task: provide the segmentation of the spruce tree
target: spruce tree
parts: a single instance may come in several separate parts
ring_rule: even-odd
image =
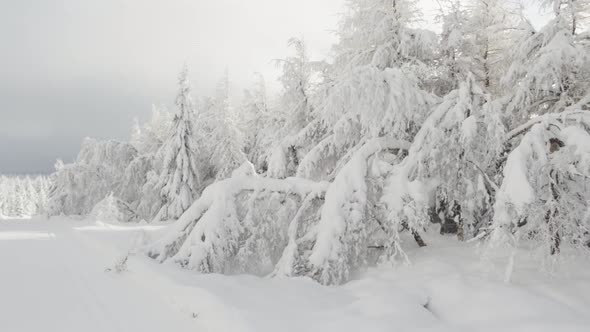
[[[181,72],[178,79],[179,89],[176,101],[178,112],[174,117],[172,134],[158,152],[158,157],[161,161],[162,168],[159,177],[158,184],[162,201],[162,206],[154,220],[162,220],[177,219],[193,202],[199,195],[202,184],[202,179],[199,166],[200,162],[199,146],[196,139],[195,116],[195,111],[192,99],[187,66]]]

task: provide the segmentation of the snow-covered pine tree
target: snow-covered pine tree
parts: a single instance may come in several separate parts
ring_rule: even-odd
[[[47,196],[43,192],[47,190],[47,177],[43,176],[3,176],[0,176],[0,218],[21,217],[27,217],[39,215],[44,213],[47,202]]]
[[[39,208],[38,206],[39,202],[39,197],[37,196],[37,192],[33,184],[32,180],[29,176],[25,176],[23,180],[23,184],[24,196],[25,200],[24,207],[25,215],[30,216],[37,215]]]
[[[7,215],[8,195],[8,186],[7,181],[5,176],[0,175],[0,219],[5,217]]]
[[[209,145],[211,148],[211,158],[210,162],[217,180],[224,179],[230,177],[233,171],[241,166],[247,159],[243,151],[243,138],[238,128],[236,116],[233,109],[230,104],[230,85],[228,72],[226,71],[222,80],[218,83],[216,96],[214,100],[213,104],[208,113],[209,127],[213,130],[208,137]]]
[[[155,221],[177,219],[190,206],[199,195],[202,185],[201,169],[198,167],[202,160],[200,154],[195,125],[196,116],[192,99],[187,66],[182,69],[178,79],[179,89],[176,101],[179,113],[174,116],[172,134],[163,144],[158,153],[158,157],[161,167],[157,185],[160,189],[162,205],[154,219]]]
[[[38,208],[37,215],[43,215],[47,213],[48,195],[49,185],[50,187],[49,178],[46,176],[38,176],[35,180],[35,186],[37,191],[38,203]]]
[[[22,217],[26,216],[26,189],[24,186],[23,180],[19,177],[15,178],[14,192],[12,215],[18,217]]]
[[[238,126],[244,139],[244,152],[251,163],[255,165],[256,169],[261,173],[267,172],[267,159],[269,158],[270,152],[276,141],[282,122],[280,118],[270,107],[268,100],[264,79],[261,74],[255,74],[255,81],[252,87],[244,91],[238,115]]]

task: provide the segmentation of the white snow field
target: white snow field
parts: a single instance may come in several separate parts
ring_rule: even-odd
[[[112,332],[183,331],[269,332],[282,331],[513,331],[590,331],[590,267],[587,260],[573,258],[554,267],[561,270],[559,275],[540,272],[538,268],[518,261],[527,257],[524,253],[519,256],[510,283],[505,283],[502,268],[484,269],[476,250],[465,250],[460,246],[477,246],[472,243],[460,243],[451,238],[430,237],[429,247],[409,251],[412,264],[372,269],[344,286],[325,287],[307,279],[274,279],[244,276],[201,275],[170,264],[160,265],[141,254],[133,254],[133,248],[165,231],[166,226],[126,225],[53,218],[24,220],[0,220],[0,331]],[[131,250],[125,272],[108,271]]]

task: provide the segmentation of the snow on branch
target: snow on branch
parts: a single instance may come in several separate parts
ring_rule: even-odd
[[[532,124],[515,149],[509,154],[503,171],[504,179],[496,197],[491,238],[488,251],[502,247],[514,247],[520,242],[531,242],[541,256],[545,258],[557,254],[564,245],[587,249],[590,221],[586,212],[589,208],[590,196],[588,189],[590,185],[590,130],[588,122],[590,111],[556,114],[548,114]]]
[[[321,216],[318,226],[317,239],[309,259],[312,266],[312,276],[325,284],[340,283],[349,279],[351,271],[363,265],[366,259],[368,232],[365,216],[367,201],[367,186],[366,179],[368,171],[368,159],[380,151],[388,149],[409,149],[409,142],[382,137],[370,140],[360,149],[355,154],[339,173],[326,192],[325,203],[321,211]]]
[[[557,121],[561,123],[579,123],[584,125],[590,127],[590,111],[578,110],[571,110],[558,113],[551,113],[540,116],[534,117],[527,122],[515,128],[506,134],[505,142],[507,142],[522,134],[527,132],[530,128],[537,124],[546,122],[551,121]]]
[[[301,179],[289,178],[282,180],[266,178],[241,176],[217,182],[206,188],[201,197],[180,217],[169,234],[150,249],[148,255],[161,262],[171,260],[191,269],[207,272],[227,273],[232,272],[268,273],[272,271],[288,241],[287,231],[290,223],[297,214],[298,208],[306,198],[313,197],[322,198],[328,184],[324,182],[317,183]]]
[[[392,237],[397,238],[397,230],[402,226],[412,231],[423,229],[429,221],[428,210],[436,208],[455,223],[463,236],[476,235],[478,222],[490,207],[488,187],[492,190],[497,187],[492,181],[481,166],[491,165],[501,149],[504,132],[500,117],[501,104],[490,101],[474,80],[470,79],[448,94],[443,101],[426,120],[417,134],[405,160],[396,166],[388,178],[382,201],[387,206]],[[397,248],[391,254],[400,253],[401,248]]]
[[[382,150],[402,150],[410,148],[410,142],[383,137],[370,140],[357,151],[336,177],[333,183],[311,181],[298,178],[277,179],[240,176],[217,182],[205,189],[202,195],[181,217],[173,227],[169,234],[150,248],[148,255],[160,261],[174,261],[185,267],[207,273],[211,272],[224,273],[247,272],[261,275],[270,273],[283,276],[308,275],[323,283],[340,283],[349,279],[351,271],[364,265],[366,258],[368,227],[364,217],[367,201],[368,160]]]

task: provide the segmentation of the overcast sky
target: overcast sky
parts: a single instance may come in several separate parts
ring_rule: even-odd
[[[328,57],[331,44],[335,42],[333,32],[344,0],[61,0],[0,0],[0,173],[50,173],[57,157],[69,162],[75,157],[83,137],[128,139],[133,118],[145,119],[149,116],[152,104],[172,104],[175,94],[177,73],[185,61],[190,65],[193,85],[197,95],[209,95],[227,67],[234,90],[237,94],[252,81],[254,71],[262,72],[270,82],[277,75],[271,60],[287,55],[286,40],[292,36],[304,36],[313,59]]]
[[[335,37],[329,32],[335,28],[336,14],[340,9],[342,0],[166,0],[0,0],[0,173],[22,173],[51,172],[56,158],[72,161],[84,136],[127,139],[134,117],[145,119],[151,111],[151,104],[173,104],[177,74],[185,60],[190,65],[194,88],[197,94],[209,94],[227,66],[236,91],[250,84],[254,72],[259,71],[270,79],[277,72],[270,60],[287,55],[286,40],[292,36],[302,36],[308,41],[311,53],[318,58],[327,54]]]

